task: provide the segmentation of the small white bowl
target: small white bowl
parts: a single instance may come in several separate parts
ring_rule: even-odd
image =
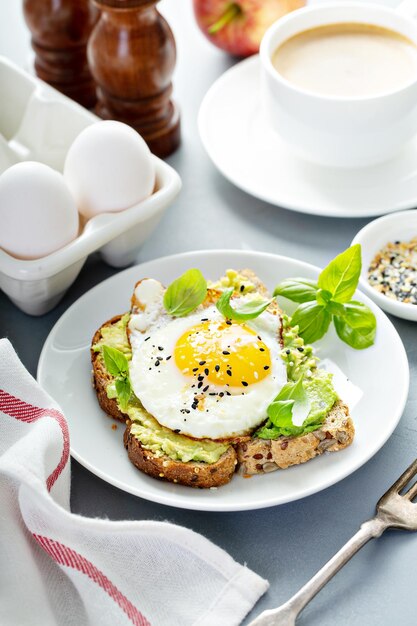
[[[163,214],[182,188],[180,177],[172,167],[154,156],[156,171],[156,186],[152,195],[143,201],[119,213],[104,213],[96,216],[88,221],[76,239],[63,248],[45,257],[34,260],[19,260],[0,249],[0,287],[19,308],[31,315],[42,315],[54,307],[76,278],[89,254],[98,250],[104,261],[114,267],[125,267],[134,261],[140,248],[154,230]],[[31,160],[42,162],[62,172],[66,154],[75,137],[87,126],[98,121],[97,117],[36,78],[28,74],[0,56],[0,94],[7,94],[7,98],[0,98],[0,173],[8,167],[20,161]]]
[[[417,321],[417,305],[405,303],[392,299],[380,293],[370,285],[367,278],[369,266],[379,250],[389,242],[400,241],[409,241],[417,235],[417,210],[407,210],[409,211],[397,212],[377,219],[371,222],[359,231],[353,240],[351,245],[361,243],[362,251],[362,270],[360,280],[360,288],[382,309],[388,313],[407,320]]]

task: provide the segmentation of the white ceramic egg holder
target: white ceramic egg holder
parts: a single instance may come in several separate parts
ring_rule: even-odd
[[[0,249],[0,287],[19,308],[30,315],[42,315],[54,307],[76,278],[88,256],[92,252],[99,251],[104,261],[114,267],[123,267],[133,263],[139,249],[155,228],[165,210],[181,190],[181,179],[172,167],[154,156],[156,171],[156,189],[149,198],[121,212],[96,215],[87,222],[76,239],[65,247],[45,257],[31,261],[16,259]],[[67,151],[78,134],[87,126],[98,121],[97,117],[36,78],[28,74],[4,58],[0,56],[0,173],[17,162],[29,160],[42,162],[62,172]]]

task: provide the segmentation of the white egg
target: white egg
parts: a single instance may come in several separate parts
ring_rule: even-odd
[[[13,165],[0,176],[0,247],[10,254],[21,259],[36,259],[47,255],[63,247],[77,237],[79,225],[79,217],[74,200],[61,174],[42,163],[28,161]]]
[[[78,135],[68,151],[64,167],[64,177],[75,199],[79,212],[88,219],[100,213],[122,211],[146,199],[153,191],[155,184],[155,167],[151,153],[146,143],[135,130],[123,123],[111,120],[98,122],[87,127]]]
[[[162,305],[163,291],[143,280],[136,289],[141,305],[131,319],[129,325],[133,356],[130,366],[130,376],[134,392],[148,412],[156,418],[160,424],[196,438],[220,439],[247,433],[266,420],[268,406],[275,398],[287,380],[285,365],[280,355],[281,347],[279,342],[280,318],[267,310],[258,318],[243,324],[227,322],[214,305],[207,308],[201,308],[186,317],[173,319],[165,314],[158,315]],[[148,311],[145,295],[150,295]]]

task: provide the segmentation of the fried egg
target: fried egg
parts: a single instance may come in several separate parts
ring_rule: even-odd
[[[225,319],[214,305],[200,307],[187,317],[175,318],[168,315],[163,306],[164,287],[157,281],[147,278],[137,285],[132,303],[133,311],[129,324],[129,333],[133,356],[130,366],[130,377],[134,392],[146,410],[161,424],[175,431],[197,438],[221,439],[247,434],[266,419],[268,406],[275,398],[287,380],[285,365],[280,355],[280,316],[268,309],[255,319],[242,323]],[[239,306],[239,300],[245,300],[244,296],[233,301]]]

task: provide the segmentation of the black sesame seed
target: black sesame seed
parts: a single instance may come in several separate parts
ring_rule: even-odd
[[[208,385],[201,390],[205,393],[208,391],[209,387],[209,385]]]
[[[249,386],[247,385],[249,384],[245,381],[242,381],[242,385],[245,387]]]
[[[203,322],[208,321],[208,318],[201,318],[202,323]]]
[[[155,361],[155,365],[156,367],[160,365],[160,361],[158,359]]]
[[[229,396],[231,396],[231,393],[230,392],[226,390],[226,394]]]
[[[265,367],[264,365],[264,370],[268,370],[269,368],[269,367],[267,364]]]
[[[210,396],[214,396],[217,395],[216,392],[210,392],[209,394]]]
[[[195,369],[194,367],[192,371],[194,372],[197,372],[199,368],[198,367],[195,367]]]
[[[172,355],[170,355],[166,357],[166,359],[167,361],[171,359]]]
[[[220,392],[219,395],[219,397],[223,397],[224,396],[224,392]]]
[[[304,350],[304,348],[303,347],[299,347],[296,349],[300,352],[303,352]]]
[[[210,369],[206,368],[204,370],[205,375],[208,376],[209,372],[209,370]]]
[[[230,352],[225,350],[221,353],[224,355],[230,355]]]
[[[199,364],[201,366],[205,365],[206,361],[204,360],[202,361],[200,361]]]
[[[226,324],[228,325],[232,325],[232,321],[230,320],[226,320]]]
[[[158,350],[162,351],[165,349],[161,346],[158,346]]]
[[[226,370],[227,375],[232,376],[232,374],[231,370]]]
[[[261,347],[259,348],[260,352],[264,352],[265,350],[265,349]]]
[[[149,336],[145,338],[144,341],[148,341],[150,338],[150,336]]]
[[[176,433],[180,433],[180,429],[174,429],[175,434]]]
[[[220,366],[218,365],[215,366],[215,371],[218,372],[220,370]]]
[[[259,341],[262,341],[261,337],[258,335],[257,338]]]
[[[291,350],[287,349],[286,352],[287,355],[290,355],[291,354]]]
[[[202,381],[204,380],[204,376],[203,375],[199,375],[197,378],[198,381]]]
[[[203,387],[203,383],[204,382],[200,381],[197,386],[199,390],[200,388],[201,390],[202,385]]]
[[[243,292],[245,288],[243,284],[241,285],[240,286],[240,290],[239,288],[240,292]]]

